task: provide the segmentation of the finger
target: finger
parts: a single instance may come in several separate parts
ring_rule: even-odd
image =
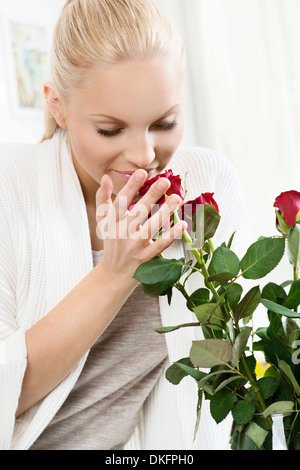
[[[137,193],[144,183],[147,177],[147,171],[140,169],[135,171],[130,178],[126,184],[119,192],[114,202],[116,212],[120,220],[124,215],[125,215],[129,207]]]
[[[135,205],[130,212],[130,218],[136,218],[138,223],[142,223],[145,219],[145,215],[149,214],[151,209],[156,202],[163,196],[170,186],[170,181],[166,178],[161,178],[151,186],[147,192]]]
[[[182,200],[179,196],[174,194],[168,198],[168,199],[161,207],[142,227],[140,231],[140,238],[147,239],[153,238],[159,231],[162,227],[164,223],[168,220],[173,212],[178,208],[182,201]]]
[[[102,177],[100,186],[96,194],[96,206],[97,206],[102,203],[111,201],[111,197],[113,189],[113,184],[111,179],[109,175],[105,174]]]
[[[96,219],[98,223],[102,218],[107,216],[109,210],[112,205],[112,200],[111,198],[113,187],[112,181],[108,174],[104,174],[101,180],[101,184],[96,194]]]
[[[165,250],[177,239],[181,237],[184,231],[187,227],[187,223],[185,221],[181,221],[177,223],[169,231],[165,233],[154,242],[150,241],[146,244],[145,250],[146,256],[148,260],[152,259],[160,254]]]

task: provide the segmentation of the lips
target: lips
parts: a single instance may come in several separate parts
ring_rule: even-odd
[[[121,175],[125,178],[129,179],[136,170],[121,171],[117,170],[111,170],[114,171]],[[147,174],[147,179],[151,178],[153,175],[155,171],[155,169],[145,169],[148,175]]]

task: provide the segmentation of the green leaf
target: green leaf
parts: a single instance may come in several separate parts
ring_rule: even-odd
[[[178,260],[174,259],[168,259],[158,256],[146,262],[141,264],[137,269],[133,277],[143,283],[149,285],[153,284],[154,285],[159,283],[165,290],[169,287],[174,285],[178,280],[181,277],[183,265],[185,264],[184,258]]]
[[[193,440],[195,440],[199,428],[201,415],[202,404],[204,392],[201,390],[199,390],[198,393],[197,411],[197,417],[195,425],[194,433],[194,437]]]
[[[283,303],[279,301],[281,300],[283,301],[286,299],[287,295],[285,291],[282,286],[275,284],[277,283],[270,282],[263,288],[262,293],[262,298],[279,303]]]
[[[293,364],[292,363],[291,353],[289,351],[283,344],[279,339],[278,337],[274,337],[268,341],[265,347],[264,353],[266,362],[272,365],[277,368],[278,368],[278,359],[280,359],[284,361],[289,364]]]
[[[236,338],[236,339],[233,346],[232,365],[236,368],[240,359],[244,351],[251,333],[252,329],[251,327],[244,327],[240,332]]]
[[[300,304],[300,279],[295,281],[294,281],[291,286],[287,297],[285,301],[284,306],[290,309],[294,309],[298,307]]]
[[[268,341],[269,339],[268,335],[267,334],[267,328],[265,327],[259,327],[255,332],[256,335],[265,341]]]
[[[259,299],[261,294],[259,286],[255,286],[247,293],[239,303],[233,312],[235,321],[238,323],[241,318],[245,318],[253,314],[259,303]]]
[[[219,214],[214,205],[206,205],[208,204],[204,205],[204,239],[205,241],[213,237],[217,229],[220,222],[221,218]]]
[[[292,390],[290,386],[284,384],[283,381],[282,379],[279,387],[272,400],[272,402],[285,401],[290,401],[294,402],[295,398],[295,397]]]
[[[261,426],[252,421],[253,422],[250,422],[246,429],[245,434],[254,442],[259,450],[262,446],[268,434],[268,431],[264,430]]]
[[[229,240],[227,244],[227,248],[229,248],[230,250],[234,237],[236,232],[232,232],[234,233],[231,235]]]
[[[268,311],[269,325],[269,327],[267,329],[267,333],[270,338],[272,338],[279,334],[280,330],[281,332],[283,328],[282,321],[282,316],[278,315],[273,312]]]
[[[215,304],[211,303],[206,303],[193,308],[193,310],[199,322],[204,323],[208,322],[212,324],[216,324],[217,325],[222,326],[222,322],[226,321],[230,318],[227,317],[225,318],[222,310],[220,306],[216,306]]]
[[[179,366],[179,364],[185,364],[191,366],[192,366],[190,359],[188,357],[180,360],[168,367],[165,374],[167,380],[173,384],[175,385],[179,384],[184,377],[188,375],[188,374],[184,369]]]
[[[271,377],[263,377],[259,379],[257,383],[260,390],[264,399],[268,399],[270,397],[275,393],[279,386],[279,382],[280,381],[275,378],[270,376]]]
[[[170,305],[172,293],[172,287],[166,289],[166,287],[165,283],[148,284],[142,283],[142,287],[145,294],[149,297],[154,297],[167,295],[168,297],[168,301],[169,305]]]
[[[252,439],[248,436],[245,434],[243,434],[240,447],[239,446],[239,450],[259,450],[259,449]]]
[[[209,302],[210,298],[210,292],[208,289],[204,288],[199,288],[190,295],[190,299],[193,303],[196,306],[204,304]]]
[[[227,296],[228,302],[233,312],[240,300],[243,290],[242,286],[241,285],[237,283],[233,283],[227,291]]]
[[[232,414],[233,418],[238,425],[244,425],[249,423],[252,419],[254,415],[256,410],[255,406],[252,402],[244,400],[240,400],[233,406],[232,410]]]
[[[273,366],[269,366],[265,372],[264,377],[272,377],[280,381],[281,377],[281,375],[279,371]]]
[[[287,252],[289,260],[292,265],[292,266],[297,267],[299,268],[300,264],[300,224],[298,221],[289,231],[287,241]]]
[[[205,204],[204,206],[200,206],[194,213],[192,217],[192,226],[195,233],[199,232],[199,224],[203,235],[202,240],[198,240],[201,246],[208,239],[213,237],[218,227],[221,218],[216,208],[212,205]]]
[[[215,281],[220,283],[221,284],[227,283],[228,281],[232,280],[235,276],[234,274],[227,272],[220,272],[222,273],[217,273],[210,276],[209,276],[208,280],[209,282],[213,282]]]
[[[224,420],[229,413],[232,409],[238,398],[233,394],[231,390],[222,389],[219,392],[212,396],[210,403],[210,411],[213,418],[217,424]]]
[[[265,418],[272,414],[279,413],[284,413],[292,411],[294,407],[294,402],[290,401],[279,401],[270,405],[262,414],[264,418]]]
[[[218,375],[231,374],[232,374],[232,370],[228,369],[229,370],[220,369],[219,370],[212,372],[211,372],[204,377],[199,381],[198,386],[200,389],[203,388],[210,379]]]
[[[205,375],[206,377],[206,373],[203,372],[194,368],[190,361],[185,362],[187,363],[180,361],[173,363],[175,364],[185,372],[186,372],[186,374],[191,376],[192,377],[197,381],[201,380]]]
[[[270,311],[286,317],[293,318],[300,318],[300,314],[294,311],[274,302],[266,299],[259,298],[258,300]]]
[[[297,323],[292,319],[291,318],[287,318],[285,325],[286,344],[290,347],[292,348],[296,345],[294,343],[297,339],[299,335],[299,327]]]
[[[216,393],[225,387],[230,383],[237,380],[239,380],[242,378],[238,375],[234,375],[226,379],[220,383],[218,385],[214,390],[214,393]]]
[[[237,276],[240,268],[240,263],[239,259],[235,253],[229,249],[224,247],[218,247],[214,252],[210,265],[208,269],[209,274],[213,275],[217,273],[232,273],[233,277]]]
[[[278,360],[278,366],[281,372],[287,377],[291,384],[293,388],[295,393],[300,397],[300,387],[292,371],[290,366],[284,361],[282,360]]]
[[[264,277],[276,267],[282,258],[285,248],[285,239],[280,237],[276,238],[267,238],[261,239],[252,244],[247,251],[240,264],[243,277],[247,279],[258,279]]]
[[[232,357],[232,347],[229,342],[218,339],[207,339],[205,340],[193,341],[190,353],[190,359],[194,366],[198,367],[209,368],[213,367],[217,365],[222,365],[226,364],[230,362]]]

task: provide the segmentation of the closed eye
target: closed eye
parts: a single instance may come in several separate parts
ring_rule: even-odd
[[[154,125],[153,127],[159,130],[166,131],[173,130],[177,125],[178,124],[174,121],[169,123],[168,123],[164,125]]]
[[[103,136],[108,137],[112,137],[117,135],[121,133],[123,130],[124,129],[120,128],[113,130],[106,130],[101,128],[97,128],[97,133]],[[169,131],[174,129],[177,125],[178,124],[174,121],[163,125],[156,124],[151,127],[155,129],[156,130]]]
[[[111,137],[119,134],[122,130],[122,128],[113,130],[111,131],[99,128],[97,128],[97,133],[103,136]]]

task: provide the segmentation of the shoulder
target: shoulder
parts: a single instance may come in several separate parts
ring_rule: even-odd
[[[38,169],[40,160],[45,153],[45,149],[48,144],[9,143],[11,144],[0,144],[0,200],[1,210],[9,214],[14,211],[23,209],[29,205],[29,201],[36,199],[36,195],[39,182],[39,173]]]
[[[21,178],[26,174],[26,170],[33,166],[35,158],[36,150],[37,145],[29,144],[12,143],[10,144],[0,144],[0,180],[1,184],[5,184],[6,180],[8,184],[7,178],[12,179],[16,181]]]
[[[39,162],[45,155],[49,154],[49,147],[53,146],[51,140],[36,144],[22,143],[16,143],[0,144],[0,186],[5,186],[9,184],[18,185],[26,182],[27,179],[32,180],[37,170],[37,166]]]

